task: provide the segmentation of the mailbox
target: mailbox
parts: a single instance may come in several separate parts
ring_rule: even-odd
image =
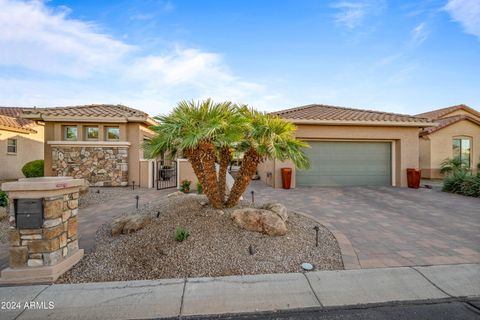
[[[43,224],[43,199],[15,199],[14,203],[15,213],[16,227],[19,229],[33,229],[42,228]]]

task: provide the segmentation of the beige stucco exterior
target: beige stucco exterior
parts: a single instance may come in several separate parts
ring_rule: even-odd
[[[419,159],[418,152],[419,148],[418,127],[410,126],[364,126],[342,125],[333,125],[297,124],[296,138],[307,142],[310,141],[369,141],[390,142],[392,145],[392,186],[407,186],[407,181],[406,168],[419,168]],[[262,181],[276,188],[282,187],[281,174],[281,167],[287,167],[293,168],[292,177],[292,187],[295,188],[295,167],[290,161],[284,162],[276,160],[267,160],[258,167],[258,172]]]
[[[11,180],[21,178],[25,177],[24,176],[21,170],[24,164],[30,161],[44,159],[44,128],[43,123],[29,126],[30,129],[34,129],[37,133],[29,132],[30,133],[10,130],[0,129],[0,181],[5,180]],[[7,153],[7,143],[8,139],[17,139],[17,153]]]
[[[471,149],[471,167],[474,173],[478,172],[477,165],[480,161],[480,125],[466,119],[452,124],[430,134],[426,135],[420,137],[420,166],[422,170],[422,177],[432,179],[440,179],[444,177],[440,172],[441,162],[447,159],[453,159],[453,152],[452,143],[454,138],[465,137],[471,139],[472,144]],[[457,110],[454,115],[467,114],[472,117],[476,116],[461,110]],[[448,115],[452,117],[453,113]]]
[[[144,159],[142,145],[143,141],[153,136],[153,132],[143,123],[137,122],[118,123],[112,122],[89,122],[45,121],[45,142],[44,146],[45,160],[45,175],[50,176],[59,174],[51,168],[55,168],[53,156],[55,154],[54,149],[59,147],[76,149],[81,148],[91,148],[95,147],[107,149],[117,148],[126,149],[128,154],[127,161],[127,176],[123,178],[121,184],[113,184],[116,185],[129,185],[133,184],[144,187],[154,187],[151,178],[153,168],[149,164],[152,162]],[[76,126],[78,139],[74,141],[69,141],[64,139],[64,126]],[[119,127],[120,139],[115,141],[107,140],[105,134],[107,127]],[[85,136],[85,127],[99,127],[99,138],[96,140],[87,140]]]
[[[180,187],[182,181],[185,180],[191,181],[191,185],[190,186],[191,190],[195,190],[198,179],[194,172],[193,168],[190,162],[186,159],[177,159],[177,166],[178,174],[177,187]]]

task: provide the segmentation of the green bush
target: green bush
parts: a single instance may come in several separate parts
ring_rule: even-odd
[[[184,228],[177,228],[175,232],[175,239],[176,241],[181,242],[185,240],[189,237],[190,233],[190,231]]]
[[[22,169],[22,174],[23,172],[24,176],[28,178],[33,177],[43,177],[44,175],[44,160],[35,160],[25,164]]]
[[[443,191],[474,197],[480,197],[480,175],[473,176],[473,175],[467,172],[459,171],[453,171],[452,174],[446,177],[443,182]]]
[[[7,207],[8,203],[8,196],[6,192],[2,191],[0,191],[0,207]]]
[[[203,192],[203,188],[200,182],[197,182],[196,186],[197,192],[198,194],[202,194]]]

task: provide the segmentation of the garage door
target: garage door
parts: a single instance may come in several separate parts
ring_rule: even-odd
[[[311,162],[311,168],[307,170],[296,170],[296,182],[297,186],[391,186],[391,143],[375,142],[317,142],[309,141],[310,148],[305,151]]]

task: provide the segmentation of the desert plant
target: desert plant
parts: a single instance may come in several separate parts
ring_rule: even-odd
[[[475,176],[465,171],[458,170],[454,171],[444,179],[443,184],[443,191],[465,195],[465,196],[480,197],[480,175]]]
[[[36,160],[28,162],[22,167],[22,172],[26,178],[34,177],[43,177],[44,175],[44,160]]]
[[[459,157],[454,157],[456,158],[450,159],[448,158],[443,160],[440,165],[440,171],[442,174],[449,175],[454,173],[455,172],[460,171],[467,172],[469,169],[469,165],[463,160]]]
[[[180,187],[180,191],[184,193],[188,193],[190,192],[190,188],[191,182],[190,180],[183,180],[181,183]]]
[[[197,182],[196,185],[197,192],[198,194],[202,194],[203,192],[203,188],[200,182]]]
[[[0,191],[0,207],[7,207],[8,205],[8,196],[6,192],[2,191]]]
[[[188,229],[182,228],[177,228],[175,232],[175,236],[174,237],[176,241],[181,242],[182,242],[188,238],[190,234],[190,232]]]

